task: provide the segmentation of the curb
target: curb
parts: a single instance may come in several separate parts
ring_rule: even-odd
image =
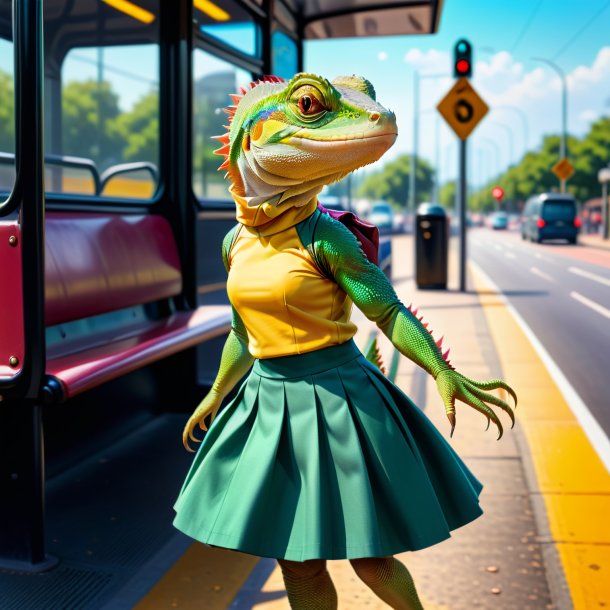
[[[531,501],[538,533],[537,539],[541,546],[545,569],[546,578],[552,600],[558,610],[573,610],[574,608],[570,591],[556,545],[552,537],[546,509],[536,474],[530,447],[518,417],[513,431],[520,456],[525,478],[525,482]],[[499,377],[503,378],[502,373],[502,366],[498,356],[499,352],[489,331],[488,321],[485,317],[484,323],[495,350],[494,366],[498,369]],[[486,274],[473,262],[469,260],[469,266],[487,283]],[[475,288],[474,290],[481,303],[481,308],[484,309],[484,305],[479,299],[480,292]],[[495,285],[489,285],[491,289],[499,295],[503,294],[497,291]]]

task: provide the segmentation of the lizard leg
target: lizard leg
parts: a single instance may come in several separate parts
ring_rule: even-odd
[[[283,575],[289,603],[292,610],[337,610],[337,593],[327,570],[325,560],[312,560],[301,562],[277,559]]]
[[[358,577],[382,600],[395,610],[424,610],[419,599],[412,576],[406,567],[394,557],[376,557],[355,559],[350,561]]]

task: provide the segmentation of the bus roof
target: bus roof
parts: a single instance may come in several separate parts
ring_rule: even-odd
[[[298,0],[304,19],[304,39],[313,39],[406,35],[418,35],[435,33],[438,29],[443,0],[433,0],[411,1],[399,0],[362,2],[358,0]]]

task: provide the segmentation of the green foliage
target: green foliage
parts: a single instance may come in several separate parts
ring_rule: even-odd
[[[541,146],[536,150],[527,152],[518,164],[511,167],[501,175],[493,178],[479,190],[471,194],[469,201],[470,209],[489,211],[497,205],[491,195],[491,189],[496,185],[501,186],[506,193],[501,207],[511,210],[519,210],[527,198],[534,194],[547,191],[559,191],[560,184],[552,169],[560,157],[560,137],[554,134],[544,137]],[[601,117],[591,125],[589,133],[581,139],[569,136],[567,142],[568,156],[576,172],[567,183],[567,190],[582,202],[600,195],[600,187],[597,177],[598,170],[610,163],[610,117]]]
[[[14,91],[13,78],[9,74],[0,71],[0,151],[5,152],[14,152],[15,148],[14,113]]]
[[[62,92],[62,154],[84,157],[94,160],[100,171],[123,160],[122,150],[125,146],[125,141],[117,127],[116,120],[120,113],[117,94],[112,91],[110,83],[106,82],[98,83],[95,79],[82,82],[70,82],[65,85]]]
[[[122,157],[124,161],[149,161],[157,164],[159,155],[159,97],[157,91],[151,91],[137,102],[131,111],[123,113],[117,118],[114,126],[124,142]]]
[[[456,190],[456,181],[454,180],[443,184],[440,190],[439,195],[439,202],[444,208],[448,210],[452,210],[455,206]]]
[[[377,199],[383,199],[401,208],[407,207],[409,201],[410,179],[410,174],[412,166],[412,155],[403,154],[382,166],[379,170],[367,175],[358,189],[357,194],[362,197],[366,197],[372,200]],[[418,157],[416,168],[416,204],[430,199],[433,186],[434,172],[430,164]]]

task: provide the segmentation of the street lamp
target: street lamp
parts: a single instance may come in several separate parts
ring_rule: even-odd
[[[566,158],[567,154],[567,84],[565,73],[557,64],[550,60],[543,58],[534,57],[532,60],[543,62],[552,68],[560,77],[562,85],[562,132],[560,150],[560,159]],[[566,181],[561,179],[561,192],[565,194],[566,186]]]
[[[492,147],[495,153],[495,178],[499,177],[500,173],[500,150],[496,141],[486,138],[477,138],[482,143]]]
[[[435,121],[434,132],[434,146],[435,150],[434,155],[434,181],[432,197],[432,202],[439,202],[440,164],[440,115],[436,108],[430,108],[421,112],[422,116],[424,114],[433,113]]]
[[[418,154],[419,128],[419,94],[420,80],[431,78],[449,78],[450,74],[426,74],[420,75],[417,69],[414,69],[413,76],[413,139],[412,166],[410,174],[409,191],[409,206],[413,213],[415,213],[416,199],[416,174]]]
[[[510,168],[511,160],[514,159],[514,144],[513,133],[509,126],[505,125],[505,124],[493,121],[489,123],[501,128],[505,129],[508,135],[509,147],[510,151],[509,156],[508,168]],[[513,204],[516,200],[516,188],[513,188]],[[509,208],[507,200],[507,209]]]
[[[509,153],[508,166],[510,167],[511,163],[514,158],[514,142],[513,133],[510,127],[502,123],[494,121],[489,121],[488,124],[496,126],[501,128],[505,130],[508,135],[509,149]]]
[[[515,106],[507,105],[503,105],[501,106],[494,106],[492,110],[510,110],[516,113],[520,117],[522,125],[523,131],[524,153],[526,153],[529,145],[529,124],[526,116],[524,112],[519,108]]]

